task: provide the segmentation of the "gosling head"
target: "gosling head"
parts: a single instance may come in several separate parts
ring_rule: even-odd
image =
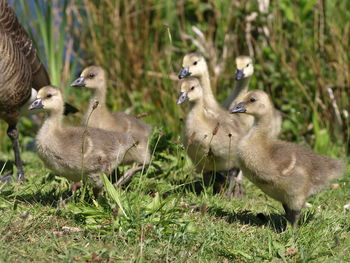
[[[252,76],[254,72],[254,68],[252,58],[251,58],[247,56],[240,56],[236,58],[236,68],[235,79],[238,81],[244,78],[246,78]]]
[[[193,78],[187,78],[182,80],[181,80],[178,85],[180,90],[180,93],[177,102],[177,104],[181,104],[186,101],[194,102],[202,98],[202,89],[198,80],[199,79]]]
[[[84,87],[94,89],[98,89],[104,87],[104,85],[100,85],[106,82],[105,81],[105,73],[103,69],[101,67],[97,66],[91,66],[84,69],[79,78],[72,82],[71,86],[76,87]]]
[[[238,103],[235,107],[230,110],[230,113],[244,113],[252,115],[255,117],[260,117],[270,112],[272,112],[272,104],[270,99],[268,95],[263,91],[259,90],[255,90],[249,92],[243,97],[242,102]]]
[[[204,57],[196,53],[191,53],[186,55],[185,55],[183,59],[182,68],[178,76],[180,80],[181,79],[182,79],[189,76],[198,77],[202,76],[204,72],[208,70],[207,68],[207,64]]]
[[[46,86],[42,88],[41,88],[38,93],[35,100],[33,101],[29,107],[29,110],[39,109],[43,109],[49,111],[51,111],[63,109],[64,105],[62,95],[59,89],[56,88],[52,86]]]

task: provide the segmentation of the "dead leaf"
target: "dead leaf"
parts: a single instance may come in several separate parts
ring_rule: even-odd
[[[207,204],[204,202],[203,202],[200,209],[201,214],[204,215],[206,213],[207,209]]]
[[[287,248],[285,252],[285,256],[288,257],[292,256],[296,254],[297,254],[298,250],[295,248]]]
[[[64,235],[65,233],[62,231],[52,231],[52,232],[55,236],[60,237]]]
[[[26,211],[24,212],[19,216],[23,219],[26,220],[31,220],[33,218],[28,211]]]
[[[332,184],[332,188],[334,189],[338,189],[340,185],[336,183],[334,184]]]
[[[84,231],[84,229],[77,227],[64,226],[63,225],[62,230],[64,233],[69,233],[80,232]]]
[[[85,262],[100,262],[107,261],[97,255],[94,251],[91,256],[91,259],[89,259]]]
[[[119,212],[119,207],[117,204],[113,210],[113,217],[115,220],[118,216]]]

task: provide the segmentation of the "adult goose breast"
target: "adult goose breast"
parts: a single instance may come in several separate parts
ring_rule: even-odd
[[[26,104],[30,102],[30,97],[35,98],[35,96],[30,96],[42,87],[50,84],[49,76],[44,66],[41,62],[35,49],[32,41],[23,27],[20,23],[13,8],[4,0],[0,0],[0,91],[0,118],[8,123],[8,128],[7,133],[13,144],[15,155],[15,161],[18,173],[17,177],[22,180],[24,177],[23,167],[20,156],[19,149],[17,125],[20,115],[21,108]]]

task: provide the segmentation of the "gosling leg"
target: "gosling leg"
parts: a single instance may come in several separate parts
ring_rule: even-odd
[[[206,187],[207,187],[211,184],[213,179],[213,175],[212,172],[206,172],[204,173],[203,174],[203,182]]]
[[[74,193],[79,189],[82,187],[82,182],[79,181],[79,182],[72,183],[70,186],[71,186],[71,192]]]
[[[99,199],[101,192],[101,188],[97,187],[93,187],[92,191],[93,189],[93,194],[95,198],[95,199]]]
[[[290,222],[293,227],[295,226],[300,216],[300,210],[294,210],[290,209],[287,205],[283,204],[283,207],[286,213],[286,219]]]
[[[229,186],[227,191],[226,194],[227,197],[242,198],[243,196],[243,187],[242,183],[243,179],[243,175],[241,171],[239,169],[235,168],[230,171],[229,172]]]
[[[145,167],[142,165],[141,165],[131,168],[127,171],[126,172],[117,182],[115,185],[117,186],[121,186],[128,182],[135,173],[142,170]]]
[[[228,197],[229,198],[233,196],[233,194],[235,186],[235,178],[237,175],[239,171],[238,169],[233,169],[228,172],[228,174],[229,184],[228,189],[225,194],[227,198]]]
[[[18,131],[16,125],[9,125],[7,132],[8,137],[11,139],[13,146],[15,157],[15,162],[17,169],[17,180],[22,181],[24,180],[24,175],[23,164],[20,155],[20,151],[18,139]]]
[[[243,196],[243,175],[242,171],[239,171],[238,175],[235,178],[234,176],[235,182],[235,184],[233,196],[236,198],[242,198]]]

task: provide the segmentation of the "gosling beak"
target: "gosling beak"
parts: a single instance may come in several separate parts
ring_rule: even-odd
[[[235,107],[230,110],[230,113],[244,113],[246,112],[245,105],[243,102],[240,102],[240,103],[235,106]]]
[[[244,74],[243,70],[236,69],[238,70],[236,70],[235,79],[238,81],[244,78]]]
[[[182,67],[182,68],[179,73],[178,76],[179,79],[182,79],[191,75],[191,73],[189,71],[189,67]]]
[[[177,102],[177,104],[181,104],[189,99],[186,92],[180,92]]]
[[[38,98],[34,100],[30,105],[28,109],[30,110],[37,109],[41,109],[43,108],[42,99]]]
[[[72,85],[70,86],[75,87],[85,87],[86,83],[85,85],[85,81],[84,77],[80,77],[78,78],[70,84]]]

